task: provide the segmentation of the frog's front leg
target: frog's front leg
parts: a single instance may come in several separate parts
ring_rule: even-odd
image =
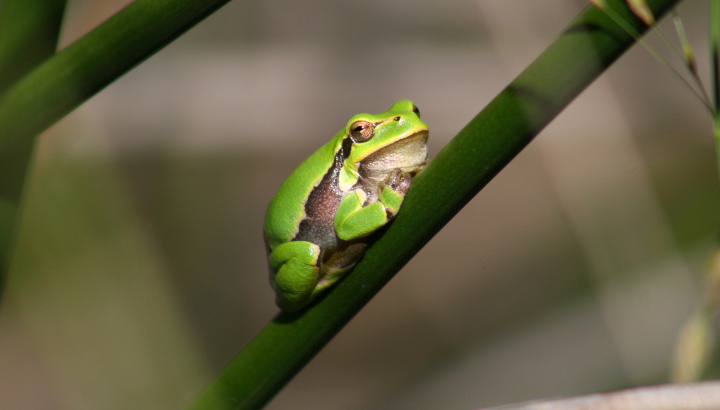
[[[321,254],[320,246],[304,241],[292,241],[278,245],[271,253],[269,259],[271,285],[276,291],[276,304],[285,311],[293,311],[303,306],[309,301],[320,278],[319,258]]]
[[[392,171],[379,187],[378,201],[363,207],[367,199],[366,193],[361,189],[357,189],[343,199],[337,210],[334,220],[334,226],[337,234],[340,239],[348,241],[366,236],[383,226],[397,214],[403,201],[411,181],[411,176],[398,169]]]

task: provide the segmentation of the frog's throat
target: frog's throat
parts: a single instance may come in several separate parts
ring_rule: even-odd
[[[380,173],[384,177],[386,173],[394,169],[400,169],[411,174],[415,174],[425,165],[427,158],[427,149],[428,129],[422,129],[384,146],[353,162],[348,162],[349,153],[345,153],[343,166],[339,176],[339,188],[345,192],[351,189],[362,175],[375,180]]]
[[[428,135],[427,131],[420,131],[393,143],[376,151],[369,155],[359,164],[358,171],[360,178],[379,181],[383,180],[391,172],[398,169],[406,173],[413,175],[417,173],[425,164],[427,160],[427,143]]]

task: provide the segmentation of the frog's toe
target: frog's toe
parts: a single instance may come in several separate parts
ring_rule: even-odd
[[[412,178],[410,174],[406,173],[399,169],[394,169],[387,177],[384,182],[384,186],[388,187],[397,192],[405,194],[409,188]]]

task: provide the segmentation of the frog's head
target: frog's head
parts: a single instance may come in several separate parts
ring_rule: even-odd
[[[411,101],[401,100],[394,104],[388,111],[374,115],[370,114],[359,114],[351,118],[344,130],[343,151],[345,157],[344,166],[345,172],[341,173],[340,185],[346,188],[354,184],[357,179],[358,175],[367,180],[377,182],[382,181],[393,169],[400,169],[404,172],[414,175],[426,164],[427,156],[428,126],[420,120],[420,114],[418,109]]]

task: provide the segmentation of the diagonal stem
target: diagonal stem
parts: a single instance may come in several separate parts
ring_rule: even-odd
[[[113,81],[156,52],[230,0],[136,0],[86,35],[58,53],[31,72],[0,96],[0,278],[5,278],[8,268],[14,228],[20,207],[21,196],[36,139],[39,134]],[[20,2],[28,0],[13,0]]]
[[[211,409],[258,409],[269,401],[419,250],[574,98],[635,42],[633,38],[598,9],[590,7],[574,20],[555,42],[461,131],[427,166],[416,178],[395,221],[367,251],[363,259],[344,280],[317,303],[304,311],[292,314],[280,313],[244,348],[193,406],[192,410]],[[623,2],[613,0],[614,6],[639,33],[648,28],[633,16]],[[661,16],[676,4],[678,0],[651,0],[650,5],[655,15]]]

